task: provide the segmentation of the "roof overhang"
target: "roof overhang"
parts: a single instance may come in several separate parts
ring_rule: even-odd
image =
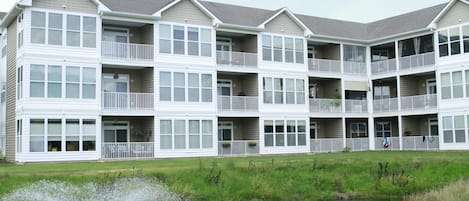
[[[10,9],[1,21],[0,24],[0,28],[7,28],[8,25],[14,20],[16,20],[16,17],[22,12],[25,7],[28,7],[32,5],[31,2],[32,1],[23,1],[19,2],[15,2],[11,9]]]
[[[153,24],[155,21],[160,19],[160,17],[150,15],[138,14],[125,12],[109,11],[100,11],[100,13],[99,13],[102,17],[104,19],[118,20],[131,21],[135,21],[133,20],[129,20],[129,18],[138,20],[140,22],[145,23],[149,23]]]

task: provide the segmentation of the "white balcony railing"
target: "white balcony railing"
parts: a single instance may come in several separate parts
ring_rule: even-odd
[[[153,93],[141,93],[107,92],[103,92],[102,101],[102,105],[103,109],[110,110],[144,110],[153,109],[154,105],[154,101]]]
[[[347,99],[349,100],[345,100],[345,110],[346,112],[357,113],[368,113],[367,100],[355,100]]]
[[[369,150],[369,139],[367,138],[347,138],[346,141],[346,145],[350,150],[351,151],[365,151]]]
[[[371,65],[371,73],[374,75],[378,75],[387,73],[396,72],[397,68],[396,67],[396,59],[389,59],[380,61],[372,62]]]
[[[366,76],[367,74],[367,72],[366,63],[362,62],[358,62],[344,61],[344,74],[351,75]]]
[[[398,99],[396,98],[386,98],[388,99],[383,99],[373,100],[373,111],[376,112],[397,112],[398,110]]]
[[[120,142],[118,143],[102,143],[102,159],[129,159],[134,158],[132,159],[145,158],[154,158],[154,142]]]
[[[341,113],[342,111],[342,107],[341,99],[311,99],[309,100],[310,106],[310,112],[315,113]]]
[[[154,56],[154,49],[153,45],[143,44],[126,43],[122,43],[106,41],[102,41],[102,46],[101,44],[102,52],[102,57],[106,59],[125,60],[135,61],[142,60],[153,60]]]
[[[311,139],[310,142],[310,151],[313,152],[340,152],[344,150],[343,139],[341,138],[324,138],[322,139]]]
[[[257,112],[258,110],[258,97],[256,96],[218,96],[218,107],[219,111],[230,112]]]
[[[319,59],[318,59],[308,59],[308,63],[309,71],[312,72],[324,73],[331,74],[340,74],[341,72],[341,64],[340,60]]]
[[[257,140],[238,140],[234,141],[219,141],[218,144],[218,152],[220,156],[233,156],[246,155],[259,154],[259,141]]]
[[[388,137],[387,140],[387,147],[385,147],[384,141],[385,143],[384,137],[375,137],[375,150],[400,150],[400,145],[399,137]]]
[[[399,58],[399,66],[400,70],[404,70],[420,68],[433,65],[435,64],[435,54],[434,52],[430,52],[428,53],[420,54],[403,57]]]
[[[429,109],[435,109],[437,106],[437,94],[428,94],[426,95],[411,96],[405,97],[401,97],[401,110],[404,111],[424,110]]]
[[[403,137],[403,141],[402,146],[403,150],[438,150],[439,148],[439,137],[437,136],[405,136],[407,137]]]
[[[257,57],[257,53],[236,52],[226,51],[217,51],[217,64],[222,65],[226,65],[238,67],[252,68],[256,68],[258,66]]]

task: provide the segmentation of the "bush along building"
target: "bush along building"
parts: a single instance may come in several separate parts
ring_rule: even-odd
[[[457,0],[369,23],[359,23],[295,14],[287,8],[268,10],[195,0],[73,0],[24,0],[17,3],[6,13],[0,14],[1,82],[0,149],[8,162],[62,161],[219,156],[377,150],[468,150],[469,144],[469,1]]]

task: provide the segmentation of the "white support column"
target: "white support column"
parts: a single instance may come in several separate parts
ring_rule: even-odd
[[[340,45],[340,55],[341,71],[342,76],[344,73],[344,46],[342,42]]]
[[[400,77],[398,74],[396,78],[397,82],[396,80],[397,84],[397,95],[398,111],[401,111],[401,97],[400,82]]]
[[[374,124],[374,119],[371,115],[368,119],[368,130],[369,142],[369,146],[370,150],[375,150],[375,141]]]
[[[395,52],[396,58],[395,56],[396,62],[396,72],[399,72],[400,66],[399,59],[400,61],[399,46],[399,41],[397,40],[393,43],[395,43]]]
[[[340,81],[341,83],[341,110],[344,115],[345,115],[345,110],[346,112],[345,107],[345,84],[343,79],[342,77]]]
[[[398,116],[398,120],[399,136],[399,150],[403,150],[403,132],[402,125],[403,127],[402,120],[402,116],[400,115]]]
[[[346,136],[346,121],[345,117],[342,117],[342,125],[343,141],[343,148],[346,148],[347,147]],[[349,148],[351,148],[350,146]]]

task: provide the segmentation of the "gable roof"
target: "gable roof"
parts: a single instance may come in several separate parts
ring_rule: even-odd
[[[273,15],[268,19],[258,26],[260,28],[264,28],[266,24],[267,24],[276,18],[280,15],[284,13],[293,21],[305,31],[306,31],[307,34],[312,34],[311,30],[300,20],[299,20],[295,14],[290,11],[287,7],[284,7],[279,10]]]
[[[419,30],[426,29],[427,27],[438,14],[448,3],[443,3],[445,4],[441,4],[416,11],[392,17],[370,23],[367,25],[368,39],[377,39],[386,37],[401,33]]]
[[[199,0],[198,3],[223,24],[233,25],[256,28],[283,12],[288,12],[298,19],[299,23],[304,25],[306,29],[312,32],[316,36],[328,38],[336,38],[367,42],[394,36],[394,35],[425,30],[430,28],[427,26],[451,3],[457,1],[462,1],[467,2],[467,0],[453,0],[449,3],[445,3],[392,17],[368,23],[360,23],[341,20],[331,19],[291,13],[288,9],[284,8],[275,10],[271,10],[219,3]],[[99,0],[112,11],[135,13],[147,15],[151,15],[179,0]]]
[[[172,2],[174,1],[172,0],[100,0],[101,2],[102,3],[112,11],[122,12],[133,13],[151,15],[160,10]]]
[[[438,13],[436,17],[434,17],[432,21],[428,24],[428,27],[432,27],[436,26],[436,23],[443,18],[446,13],[458,2],[462,2],[468,5],[469,5],[469,1],[465,0],[451,0],[451,1],[447,3],[445,7]]]
[[[280,10],[275,11],[255,8],[234,5],[218,3],[206,1],[199,1],[204,6],[211,12],[219,18],[223,23],[244,26],[249,26],[256,27]]]

